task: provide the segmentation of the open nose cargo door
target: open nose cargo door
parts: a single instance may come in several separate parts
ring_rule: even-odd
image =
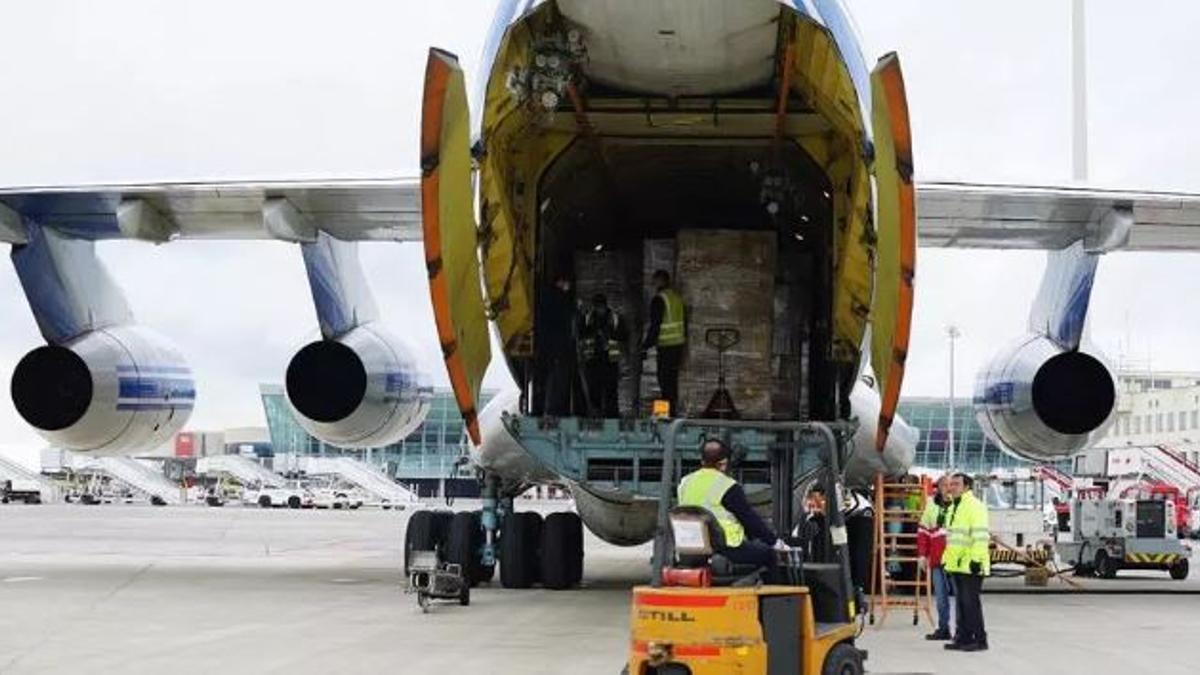
[[[421,132],[421,202],[423,237],[431,298],[440,342],[448,375],[472,443],[479,445],[481,441],[477,412],[481,383],[491,358],[487,317],[485,312],[477,247],[477,232],[471,176],[469,113],[463,73],[455,56],[442,50],[430,49],[424,84]]]
[[[898,55],[892,53],[881,58],[872,74],[872,100],[875,155],[876,209],[877,251],[872,326],[872,366],[877,378],[881,402],[876,439],[876,450],[883,451],[898,404],[910,339],[913,304],[916,245],[916,212],[911,134],[904,82]]]

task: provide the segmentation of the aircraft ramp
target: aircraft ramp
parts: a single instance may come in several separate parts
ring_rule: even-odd
[[[87,460],[80,467],[99,471],[135,490],[150,497],[158,497],[168,504],[182,504],[181,489],[179,485],[166,478],[161,472],[132,457],[101,457]]]
[[[380,500],[386,500],[392,504],[416,504],[419,500],[415,493],[395,482],[376,467],[363,461],[350,457],[306,457],[303,464],[304,471],[310,475],[325,475],[334,476],[354,485]]]
[[[282,487],[286,486],[286,479],[251,459],[238,455],[229,454],[207,456],[197,459],[196,469],[198,473],[203,474],[223,473],[231,476],[243,485],[269,487]]]

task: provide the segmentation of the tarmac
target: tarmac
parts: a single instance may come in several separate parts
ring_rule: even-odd
[[[423,616],[412,596],[403,595],[399,543],[408,512],[364,510],[354,512],[114,505],[0,506],[0,673],[289,673],[469,673],[506,674],[619,673],[628,647],[629,588],[648,577],[649,546],[621,549],[588,536],[584,587],[574,591],[510,591],[494,586],[475,589],[471,606],[439,605]],[[977,654],[950,653],[920,638],[930,627],[912,625],[911,614],[893,612],[881,626],[867,627],[859,644],[870,652],[868,672],[980,674],[1038,672],[1071,673],[1195,673],[1200,667],[1194,644],[1200,622],[1200,580],[1177,582],[1155,572],[1130,573],[1110,582],[1087,580],[1086,588],[1101,593],[991,593],[984,598],[992,650]],[[993,590],[1020,590],[1019,581],[995,580]],[[537,505],[538,510],[569,509],[568,502]],[[1140,590],[1164,591],[1170,594],[1140,595]]]

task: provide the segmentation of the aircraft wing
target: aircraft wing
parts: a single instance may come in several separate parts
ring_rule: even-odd
[[[162,242],[178,239],[277,239],[289,241],[315,241],[317,230],[347,241],[379,240],[404,241],[421,239],[419,180],[415,179],[213,183],[166,183],[143,185],[25,188],[0,188],[0,242],[24,243],[27,235],[25,221],[54,229],[70,237],[89,240],[126,238]]]
[[[1107,190],[1090,188],[1046,187],[930,182],[917,185],[918,229],[921,247],[940,247],[1060,250],[1082,239],[1086,248],[1143,251],[1200,251],[1200,194],[1169,192]],[[1103,219],[1112,214],[1132,215],[1132,224],[1127,242],[1104,242]]]

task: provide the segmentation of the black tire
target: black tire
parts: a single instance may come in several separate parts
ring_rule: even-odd
[[[430,511],[422,510],[416,512],[411,516],[405,529],[404,542],[404,572],[407,577],[410,556],[413,550],[437,550],[442,547],[446,539],[452,514],[444,511]]]
[[[302,505],[302,501],[300,497],[295,495],[288,496],[287,503],[288,508],[295,509],[299,509]]]
[[[260,495],[257,501],[258,505],[262,508],[272,508],[272,503],[271,499],[269,495]]]
[[[1185,580],[1189,574],[1189,562],[1187,558],[1182,558],[1169,568],[1170,577],[1174,580]]]
[[[510,589],[522,589],[532,587],[539,579],[539,548],[541,541],[542,519],[539,514],[530,512],[509,513],[502,524],[500,540],[500,575],[502,587]]]
[[[555,590],[565,590],[578,584],[582,577],[583,555],[582,545],[583,541],[581,520],[576,514],[567,512],[549,514],[544,521],[541,546],[541,562],[542,582],[545,588]]]
[[[481,524],[481,515],[477,512],[460,512],[454,514],[450,522],[446,539],[445,558],[446,562],[460,565],[468,585],[475,586],[482,580],[482,569],[480,554],[484,541],[484,534]]]
[[[843,642],[834,646],[826,656],[822,669],[822,675],[863,675],[864,669],[861,654],[853,645]]]
[[[460,606],[470,606],[470,584],[464,584],[460,593],[459,602]]]
[[[1097,552],[1095,559],[1095,567],[1096,575],[1104,579],[1111,579],[1115,578],[1120,568],[1119,561],[1108,555],[1105,549]]]

